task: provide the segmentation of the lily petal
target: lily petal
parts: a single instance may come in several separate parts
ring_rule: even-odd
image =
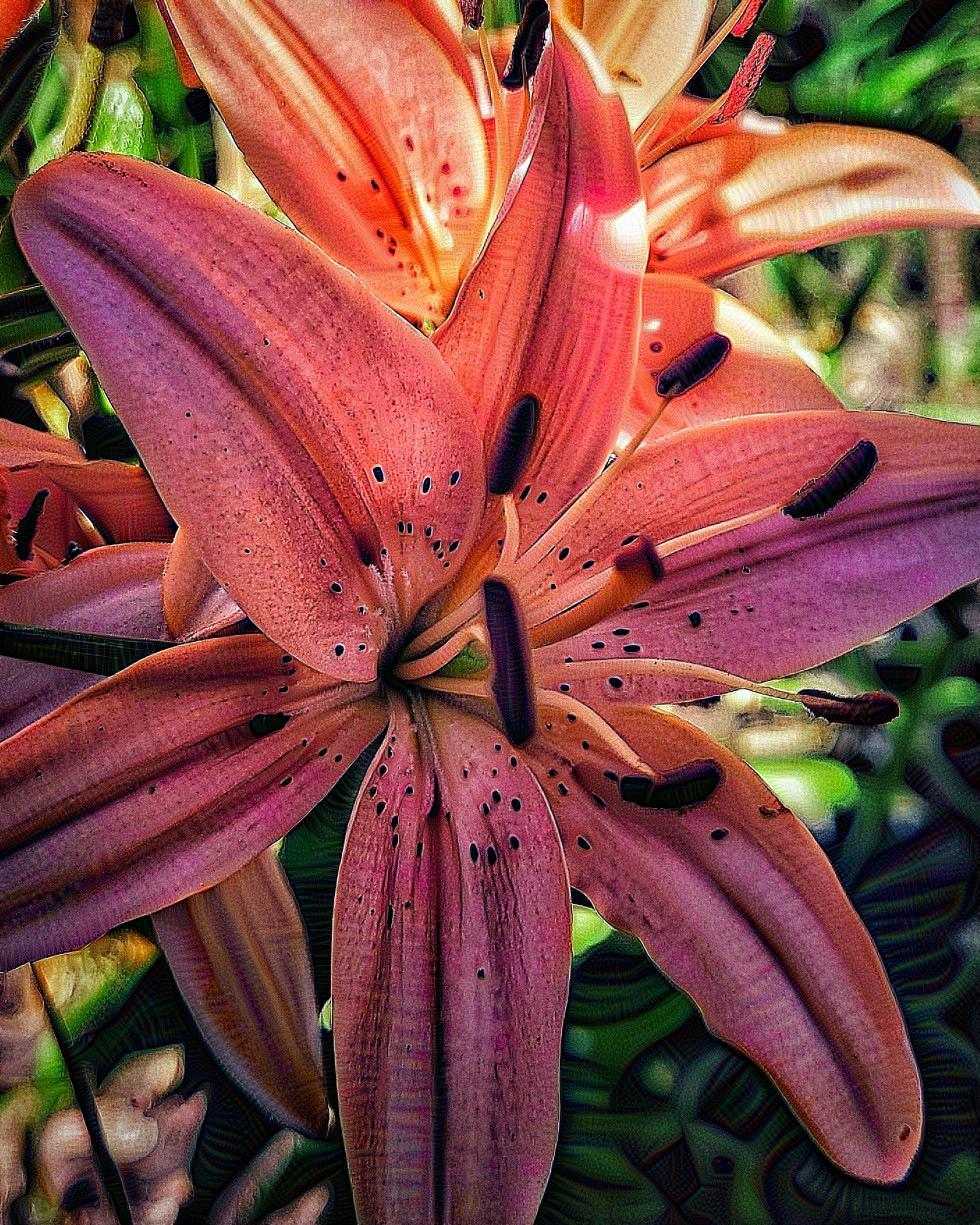
[[[305,234],[361,277],[390,305],[416,320],[441,319],[485,231],[490,197],[489,159],[483,122],[469,82],[469,67],[457,32],[453,40],[443,12],[427,1],[369,0],[353,12],[337,0],[220,0],[167,0],[169,11],[191,59],[247,159],[267,190]]]
[[[0,969],[83,945],[127,919],[160,909],[215,884],[242,867],[306,815],[385,724],[385,711],[367,687],[333,683],[300,665],[258,634],[187,644],[156,654],[92,687],[0,745]],[[270,730],[253,722],[258,715],[289,716]]]
[[[534,777],[485,722],[434,703],[427,708],[434,737],[439,783],[439,805],[406,710],[399,711],[365,783],[341,861],[333,940],[334,1028],[340,1109],[360,1221],[479,1222],[492,1202],[499,1219],[518,1224],[533,1221],[553,1159],[558,1119],[557,1071],[570,956],[570,911],[567,879],[551,817]]]
[[[639,324],[641,275],[645,259],[641,196],[631,138],[621,103],[585,47],[558,26],[536,73],[533,106],[521,158],[488,243],[462,288],[452,315],[433,340],[472,398],[490,450],[513,405],[524,395],[535,395],[542,405],[537,440],[522,479],[522,525],[529,531],[548,522],[581,484],[594,476],[608,456],[632,380]]]
[[[165,618],[170,635],[176,640],[189,641],[218,635],[245,619],[244,614],[216,581],[206,566],[198,548],[184,531],[178,530],[168,554],[163,576],[161,593]]]
[[[78,155],[48,165],[19,189],[14,207],[20,241],[83,344],[172,511],[220,582],[257,625],[304,662],[347,679],[370,680],[388,629],[378,568],[388,571],[406,621],[458,567],[482,506],[485,487],[479,442],[470,407],[433,346],[412,327],[383,307],[364,286],[299,235],[212,190],[161,168],[126,158]],[[304,328],[282,322],[283,303],[303,303]]]
[[[558,0],[557,11],[581,30],[605,66],[623,101],[633,128],[662,100],[668,90],[685,71],[701,46],[713,7],[709,0],[588,0]]]
[[[219,884],[153,915],[154,930],[180,990],[208,1044],[223,1066],[279,1123],[319,1136],[331,1118],[325,1090],[321,1040],[306,930],[275,851],[268,850]]]
[[[562,675],[574,697],[658,703],[698,698],[719,690],[695,680],[628,676],[628,659],[690,659],[758,681],[783,676],[817,665],[871,639],[977,577],[976,541],[980,530],[980,428],[882,412],[821,412],[752,416],[686,431],[639,449],[625,476],[613,485],[570,534],[566,561],[551,560],[547,570],[559,583],[591,557],[609,557],[620,542],[623,525],[662,546],[664,576],[636,604],[571,639],[536,653],[536,665],[554,679],[566,659],[608,659],[610,676],[623,667],[621,689],[599,679],[580,682]],[[866,481],[821,515],[798,519],[781,512],[810,481],[821,479],[862,440],[873,443],[878,459]],[[711,525],[728,523],[769,507],[765,517],[672,552],[669,540]]]
[[[781,253],[805,250],[860,234],[924,226],[974,226],[980,218],[980,191],[959,161],[929,142],[898,132],[816,123],[791,126],[766,134],[742,132],[695,144],[663,157],[644,176],[651,243],[650,268],[709,279]]]
[[[539,774],[561,832],[573,885],[584,892],[609,922],[638,936],[663,972],[692,997],[712,1031],[744,1052],[767,1072],[824,1151],[852,1175],[875,1182],[894,1182],[905,1175],[921,1141],[921,1086],[901,1015],[876,950],[821,850],[802,823],[783,807],[748,767],[686,722],[647,708],[599,710],[629,747],[660,772],[707,760],[720,770],[720,784],[704,802],[670,810],[646,808],[622,800],[615,780],[635,773],[635,767],[598,743],[585,750],[559,711],[546,721],[539,742]]]
[[[721,419],[757,413],[840,408],[839,400],[820,378],[771,326],[732,296],[689,277],[658,273],[645,276],[643,298],[643,330],[630,410],[623,425],[632,434],[659,405],[656,387],[658,374],[687,347],[714,330],[732,341],[732,350],[717,371],[686,394],[672,400],[652,428],[651,437]]]
[[[169,546],[160,544],[106,546],[84,553],[70,564],[0,588],[0,620],[69,630],[163,639],[168,637],[161,600],[161,578]],[[103,680],[103,676],[14,659],[0,659],[0,740],[37,720],[89,686]]]

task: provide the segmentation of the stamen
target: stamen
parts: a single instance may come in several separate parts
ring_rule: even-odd
[[[530,739],[535,729],[535,707],[529,644],[519,603],[510,586],[500,579],[487,579],[482,586],[487,631],[489,635],[493,666],[491,690],[507,736],[513,745],[518,746]]]
[[[503,506],[505,522],[505,532],[503,545],[496,571],[504,577],[510,571],[518,555],[520,546],[520,524],[516,502],[512,494],[507,494],[503,499]]]
[[[646,808],[667,809],[678,809],[690,807],[703,803],[714,793],[722,779],[722,771],[714,761],[706,760],[687,763],[679,768],[662,773],[657,779],[646,776],[625,776],[620,779],[619,786],[620,797],[625,802]]]
[[[712,117],[711,122],[717,124],[733,120],[751,104],[762,83],[768,62],[776,43],[775,35],[767,33],[759,35],[748,54],[742,62],[725,95],[726,100],[724,106]]]
[[[50,491],[46,489],[42,489],[35,494],[27,510],[18,523],[13,533],[16,555],[20,561],[26,562],[30,558],[33,544],[41,514]]]
[[[731,341],[721,333],[711,332],[689,346],[666,367],[658,382],[658,392],[662,384],[661,401],[629,442],[582,493],[545,532],[520,560],[521,572],[526,573],[541,561],[560,539],[564,537],[613,480],[619,478],[670,400],[697,385],[717,370],[731,350]]]
[[[175,642],[70,631],[0,621],[0,656],[109,676],[148,656],[179,645]]]
[[[802,520],[823,515],[834,508],[868,479],[878,462],[878,454],[873,442],[862,440],[856,444],[822,476],[802,487],[790,502],[783,507],[783,513],[796,520]]]
[[[614,670],[619,677],[638,676],[657,676],[680,677],[701,681],[722,691],[744,689],[772,699],[801,704],[812,714],[831,722],[865,726],[876,726],[894,719],[900,713],[897,701],[887,693],[873,692],[849,696],[808,689],[792,692],[747,679],[710,666],[675,659],[622,659],[613,664],[603,661],[582,660],[563,664],[547,671],[571,679],[607,679]]]
[[[537,689],[538,704],[551,706],[564,713],[569,722],[580,721],[594,737],[597,743],[601,742],[609,751],[623,759],[634,770],[652,772],[652,769],[618,733],[588,705],[563,693],[549,689]]]
[[[482,27],[484,21],[483,0],[460,0],[460,6],[465,24],[471,29],[476,30]]]
[[[491,494],[498,496],[511,493],[523,474],[536,437],[540,414],[540,401],[534,395],[524,395],[514,404],[506,416],[494,442],[488,462],[488,489]]]
[[[639,156],[642,171],[648,170],[654,163],[708,123],[719,123],[733,120],[750,104],[762,82],[766,67],[776,41],[775,36],[764,34],[758,38],[736,74],[727,90],[683,127],[657,144],[648,152],[644,151]]]
[[[645,156],[647,143],[655,136],[674,101],[683,90],[685,85],[695,76],[731,33],[742,38],[754,22],[765,0],[742,0],[703,48],[698,55],[677,78],[636,130],[634,140],[638,156],[642,162]]]
[[[819,689],[801,689],[796,696],[811,713],[830,722],[858,726],[879,726],[893,720],[900,712],[899,704],[893,696],[885,692],[875,691],[849,696],[841,696]]]
[[[612,569],[606,572],[600,585],[591,593],[576,602],[577,592],[559,592],[558,603],[566,606],[556,613],[549,613],[547,609],[536,611],[535,624],[531,631],[531,643],[534,648],[547,646],[570,637],[632,602],[663,576],[663,566],[655,546],[645,537],[639,537],[615,555]]]
[[[445,617],[428,628],[411,641],[405,649],[405,656],[412,659],[417,658],[452,634],[481,611],[483,601],[480,592],[475,592]]]
[[[545,47],[550,24],[550,14],[547,0],[529,0],[524,9],[509,60],[501,80],[503,88],[514,91],[524,88],[535,74]]]
[[[731,352],[731,342],[728,337],[712,331],[687,347],[670,362],[659,375],[657,383],[657,392],[660,396],[673,398],[687,393],[715,372]]]
[[[737,38],[743,38],[755,21],[759,12],[766,0],[750,0],[750,2],[739,7],[744,10],[739,18],[732,27],[731,34]]]

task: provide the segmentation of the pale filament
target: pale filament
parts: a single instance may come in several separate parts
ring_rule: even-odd
[[[478,32],[478,43],[489,92],[494,120],[495,161],[492,196],[487,219],[487,234],[493,226],[509,181],[513,158],[502,91],[485,28],[481,25]]]
[[[730,90],[727,90],[695,116],[690,122],[669,137],[654,146],[652,150],[642,156],[640,164],[641,171],[648,170],[662,157],[707,123],[723,108],[730,96]]]
[[[744,689],[763,696],[791,702],[803,700],[795,694],[766,684],[755,682],[720,669],[681,660],[669,659],[623,659],[613,662],[602,660],[584,660],[558,665],[548,671],[571,680],[607,679],[611,674],[622,677],[637,676],[665,676],[699,680],[724,690]]]
[[[655,776],[659,773],[636,754],[635,750],[591,708],[575,699],[559,692],[544,688],[534,688],[535,706],[548,705],[565,714],[573,716],[574,721],[583,725],[614,754],[620,757],[633,769],[641,773]],[[450,695],[471,697],[494,701],[488,683],[472,680],[428,676],[417,682],[421,688]]]
[[[661,557],[667,557],[706,541],[768,518],[782,510],[782,504],[771,504],[737,517],[715,523],[666,540],[656,546]]]

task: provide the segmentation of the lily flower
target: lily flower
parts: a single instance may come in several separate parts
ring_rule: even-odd
[[[140,468],[113,460],[87,461],[76,443],[11,422],[0,420],[0,574],[21,577],[58,567],[84,550],[111,542],[166,541],[172,536],[172,523],[151,482]]]
[[[887,1183],[905,1175],[922,1134],[920,1086],[900,1013],[875,950],[817,843],[741,761],[650,703],[688,700],[808,668],[870,638],[975,577],[980,434],[970,428],[890,414],[802,411],[735,418],[652,438],[657,411],[724,368],[731,346],[712,331],[659,374],[659,406],[607,467],[632,384],[648,248],[642,187],[623,104],[576,36],[558,26],[542,51],[522,155],[491,235],[434,344],[300,234],[168,170],[118,157],[76,155],[45,167],[17,191],[17,234],[36,272],[77,335],[192,550],[250,620],[249,631],[164,643],[0,744],[0,966],[73,947],[124,921],[221,888],[300,820],[374,740],[379,740],[345,838],[334,914],[332,991],[339,1108],[361,1221],[477,1221],[492,1202],[502,1220],[534,1220],[558,1135],[560,1037],[570,962],[570,884],[612,922],[636,933],[663,970],[698,1003],[712,1029],[764,1067],[828,1156],[859,1177]],[[803,707],[833,721],[876,722],[895,714],[890,697],[801,693]],[[241,948],[263,926],[260,901],[223,907],[218,931],[237,925]],[[211,925],[199,915],[184,946],[194,967]]]
[[[652,378],[700,335],[713,327],[733,340],[733,355],[718,378],[675,398],[654,428],[655,434],[736,414],[840,407],[834,394],[773,328],[711,282],[760,259],[868,233],[921,226],[971,226],[980,221],[980,195],[959,162],[935,146],[904,134],[833,124],[788,125],[747,111],[771,47],[765,35],[719,105],[684,95],[684,86],[730,32],[744,37],[761,9],[760,0],[742,0],[705,43],[714,0],[556,0],[554,19],[583,35],[607,69],[627,111],[644,174],[652,274],[644,283],[644,330],[627,427],[638,429],[656,401]],[[456,0],[409,5],[400,0],[377,0],[360,8],[354,23],[347,5],[276,0],[165,0],[165,7],[206,88],[264,187],[305,234],[357,274],[402,315],[427,325],[443,321],[485,238],[504,184],[520,153],[521,97],[499,89],[495,55],[514,33],[465,29]],[[480,5],[463,6],[478,28]]]

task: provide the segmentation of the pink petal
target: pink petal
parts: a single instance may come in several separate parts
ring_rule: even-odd
[[[980,218],[980,192],[960,162],[930,143],[901,133],[814,122],[764,134],[741,132],[682,148],[659,161],[644,176],[651,246],[650,268],[708,279],[781,253],[805,250],[860,234],[925,226],[974,226]]]
[[[655,543],[771,505],[777,508],[763,520],[718,536],[664,557],[664,577],[644,594],[644,606],[610,616],[574,638],[536,653],[544,682],[560,673],[564,658],[608,660],[611,675],[629,658],[689,659],[756,680],[782,676],[819,664],[867,641],[978,577],[976,542],[980,531],[980,429],[892,413],[842,412],[754,416],[682,432],[638,451],[635,462],[568,537],[569,557],[561,564],[554,557],[540,581],[568,581],[589,557],[608,557],[627,531],[648,535]],[[822,476],[862,439],[877,447],[878,463],[865,483],[822,516],[797,521],[779,511],[810,480]],[[695,698],[719,689],[685,679],[627,678],[615,693],[604,680],[580,682],[564,676],[574,697],[657,703]]]
[[[122,158],[79,155],[49,165],[19,189],[15,209],[20,240],[79,337],[175,515],[218,580],[258,626],[309,665],[353,679],[371,679],[388,630],[379,575],[361,559],[388,570],[405,620],[453,575],[483,503],[484,481],[472,411],[433,347],[414,329],[381,306],[362,285],[297,234],[206,187],[155,166]],[[283,322],[283,306],[301,306],[301,323]]]
[[[646,709],[600,710],[631,748],[659,772],[706,760],[721,768],[721,783],[705,802],[674,810],[645,809],[623,801],[606,771],[618,778],[635,773],[635,767],[598,743],[585,750],[559,710],[540,736],[539,775],[560,828],[573,885],[585,892],[608,921],[638,936],[660,968],[695,1000],[711,1030],[756,1061],[772,1078],[823,1150],[853,1176],[886,1183],[904,1177],[919,1145],[922,1121],[921,1088],[902,1018],[874,946],[815,840],[744,764],[686,722]]]
[[[325,1091],[321,1039],[306,930],[276,853],[270,849],[217,885],[153,915],[154,930],[184,998],[209,1047],[225,1068],[280,1124],[318,1135],[325,1130],[330,1114]]]
[[[441,319],[485,232],[490,201],[489,160],[483,123],[470,80],[472,69],[459,38],[460,19],[452,30],[436,2],[368,0],[352,10],[336,0],[221,0],[167,0],[171,15],[195,66],[255,173],[297,226],[328,253],[354,271],[394,308],[415,319]]]
[[[558,1124],[558,1062],[570,956],[570,912],[567,879],[550,815],[532,775],[488,723],[434,703],[428,709],[438,763],[439,804],[432,812],[433,784],[406,710],[399,710],[367,779],[345,846],[335,907],[333,958],[334,1028],[340,1109],[360,1220],[375,1222],[479,1222],[491,1204],[496,1218],[519,1225],[533,1220],[552,1163]]]
[[[0,745],[0,969],[80,946],[128,919],[160,909],[225,879],[280,837],[313,807],[384,725],[385,710],[366,687],[333,683],[295,662],[258,634],[181,645],[150,657],[92,687]],[[256,715],[290,715],[287,725],[264,735],[249,725]]]
[[[163,639],[168,638],[161,601],[161,577],[169,546],[160,544],[106,546],[84,553],[67,566],[39,573],[28,579],[0,588],[0,620],[70,630]],[[0,659],[0,739],[11,735],[51,711],[87,687],[103,679],[98,675],[14,659]]]
[[[834,393],[773,328],[731,296],[690,277],[655,273],[645,276],[643,299],[643,329],[630,409],[623,426],[632,434],[659,405],[656,389],[657,375],[682,351],[708,333],[718,331],[732,342],[732,350],[717,371],[689,392],[672,400],[651,431],[651,438],[678,429],[751,413],[840,408]]]
[[[522,521],[528,532],[549,521],[582,482],[591,478],[607,458],[632,381],[639,323],[641,273],[645,257],[640,184],[623,107],[606,82],[596,81],[581,51],[566,31],[558,27],[535,77],[534,101],[522,156],[487,246],[464,284],[451,317],[435,335],[435,342],[476,404],[479,420],[491,446],[511,408],[522,395],[536,395],[542,406],[537,442],[522,479]]]
[[[200,552],[185,531],[178,531],[169,552],[164,572],[161,592],[164,612],[170,634],[176,639],[184,641],[218,635],[244,620],[244,614],[216,581],[206,566]]]

